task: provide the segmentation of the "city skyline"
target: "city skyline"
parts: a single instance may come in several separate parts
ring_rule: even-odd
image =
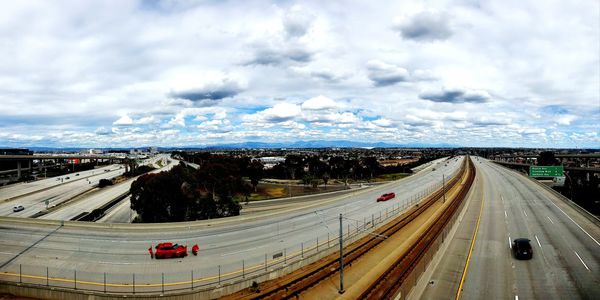
[[[592,2],[504,1],[500,3],[479,3],[475,1],[443,1],[382,4],[353,2],[270,1],[105,1],[91,2],[71,1],[39,2],[2,3],[0,65],[0,147],[89,147],[93,148],[150,146],[177,147],[255,142],[291,144],[298,141],[333,140],[397,144],[444,144],[469,147],[525,147],[600,148],[600,3]]]

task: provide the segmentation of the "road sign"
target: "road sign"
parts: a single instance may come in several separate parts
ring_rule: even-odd
[[[530,177],[555,177],[564,176],[563,172],[564,172],[563,166],[530,166],[530,168],[529,173]]]

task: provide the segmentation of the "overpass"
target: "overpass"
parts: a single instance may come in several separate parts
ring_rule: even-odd
[[[4,174],[17,173],[17,178],[21,178],[23,170],[27,170],[30,174],[33,170],[33,161],[37,161],[37,167],[39,171],[46,167],[43,162],[47,160],[57,161],[59,165],[63,165],[68,160],[78,159],[84,161],[109,161],[110,163],[117,162],[124,163],[130,159],[126,157],[122,157],[101,155],[91,155],[69,154],[41,154],[39,155],[0,155],[0,162],[14,162],[16,165],[16,169],[2,170],[0,174]],[[26,167],[22,165],[26,163]]]

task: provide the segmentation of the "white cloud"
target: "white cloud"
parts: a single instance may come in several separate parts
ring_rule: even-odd
[[[393,126],[394,123],[391,120],[383,118],[379,118],[381,119],[374,120],[372,123],[378,126],[383,127],[389,127]]]
[[[404,82],[409,80],[409,74],[407,70],[398,66],[380,61],[376,60],[372,60],[367,63],[368,75],[369,79],[373,82],[375,86],[386,86],[395,84],[400,82]]]
[[[186,125],[185,122],[185,116],[187,116],[183,113],[178,113],[177,115],[170,120],[167,124],[173,126],[179,126],[183,127]]]
[[[149,116],[147,117],[143,117],[134,122],[136,123],[134,124],[144,125],[151,124],[155,124],[159,122],[159,120],[154,116]]]
[[[462,145],[572,146],[576,138],[580,147],[600,147],[596,128],[599,121],[597,85],[600,75],[597,47],[590,46],[590,37],[600,36],[600,28],[588,20],[597,20],[597,2],[582,0],[540,3],[527,0],[514,4],[502,2],[462,3],[437,2],[345,3],[327,2],[278,3],[193,1],[146,5],[134,1],[104,2],[14,2],[0,10],[1,40],[10,41],[10,47],[0,47],[0,145],[21,147],[36,146],[134,146],[160,142],[168,145],[196,145],[249,139],[256,140],[339,139],[387,140],[396,132],[398,139],[422,142],[441,142],[449,140]]]
[[[288,103],[278,103],[272,107],[264,110],[255,114],[248,116],[252,119],[270,122],[282,122],[290,120],[300,116],[301,112],[301,109],[299,105]]]
[[[573,121],[577,119],[577,117],[573,115],[565,115],[558,117],[558,118],[556,122],[560,125],[570,125]]]
[[[124,115],[119,118],[119,119],[114,122],[113,121],[113,125],[126,126],[133,125],[133,121],[128,115]]]
[[[396,24],[393,29],[397,30],[405,39],[420,41],[426,41],[443,40],[449,38],[452,34],[449,21],[446,15],[425,11],[419,13]]]
[[[339,105],[333,100],[327,97],[320,95],[319,96],[311,98],[302,103],[301,108],[304,110],[320,110],[337,108]]]

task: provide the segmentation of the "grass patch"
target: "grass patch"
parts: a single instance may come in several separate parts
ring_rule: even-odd
[[[372,181],[377,182],[381,182],[397,180],[412,175],[409,173],[392,173],[390,174],[384,174],[374,178]]]
[[[292,197],[328,192],[342,190],[346,189],[346,187],[342,185],[326,186],[321,186],[314,188],[312,186],[296,185],[286,185],[267,183],[260,183],[257,187],[256,192],[252,192],[248,198],[248,201],[256,201],[279,198]],[[246,200],[241,198],[240,202],[244,202]]]

